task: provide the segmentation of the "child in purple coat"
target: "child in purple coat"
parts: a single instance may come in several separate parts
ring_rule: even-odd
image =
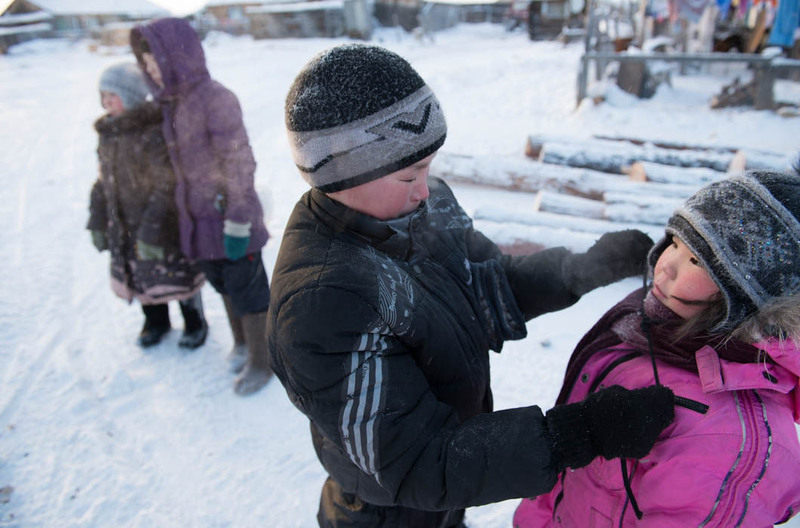
[[[648,456],[638,460],[609,460],[598,458],[584,468],[563,473],[551,493],[522,501],[514,515],[514,528],[611,526],[618,527],[767,527],[787,521],[800,510],[800,444],[795,423],[800,423],[800,171],[796,174],[759,172],[735,176],[706,186],[679,208],[668,222],[665,236],[651,251],[652,284],[634,292],[606,313],[579,343],[569,363],[558,403],[578,402],[604,386],[619,385],[632,389],[662,384],[674,391],[677,405],[674,422],[664,430]]]
[[[234,339],[234,347],[229,357],[232,371],[240,373],[234,384],[235,393],[242,395],[251,394],[262,388],[271,376],[265,339],[266,312],[269,305],[269,284],[260,253],[268,238],[262,207],[254,186],[255,162],[244,125],[239,101],[232,92],[210,77],[200,39],[186,20],[166,17],[135,28],[131,31],[131,47],[164,114],[163,131],[177,178],[175,193],[179,222],[181,247],[186,255],[197,260],[212,285],[223,297]]]

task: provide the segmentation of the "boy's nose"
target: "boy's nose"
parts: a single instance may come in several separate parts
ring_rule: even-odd
[[[422,175],[424,176],[419,177],[415,183],[415,185],[413,197],[415,200],[422,201],[428,198],[429,194],[429,190],[427,180],[427,174]]]
[[[426,181],[425,183],[420,186],[417,190],[416,196],[417,200],[422,201],[426,199],[429,195],[429,189]]]

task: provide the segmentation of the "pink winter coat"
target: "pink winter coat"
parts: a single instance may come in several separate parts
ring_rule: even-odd
[[[792,517],[800,508],[800,444],[795,422],[800,423],[800,390],[797,385],[800,372],[800,350],[792,342],[770,342],[754,345],[768,353],[775,363],[766,365],[733,363],[720,359],[715,350],[707,345],[695,354],[700,375],[657,361],[660,383],[671,388],[675,394],[708,407],[704,415],[692,401],[688,407],[676,406],[676,420],[665,430],[649,455],[640,461],[626,460],[633,496],[643,514],[642,520],[637,520],[625,490],[620,460],[599,458],[585,468],[565,471],[550,494],[522,501],[514,516],[514,528],[569,527],[651,527],[655,528],[718,527],[771,527]],[[651,359],[645,355],[631,353],[623,343],[592,356],[581,371],[570,398],[570,402],[582,400],[591,390],[618,384],[630,389],[655,384]]]

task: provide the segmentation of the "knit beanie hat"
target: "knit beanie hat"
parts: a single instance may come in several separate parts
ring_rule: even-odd
[[[113,93],[118,95],[122,101],[124,108],[128,110],[135,108],[144,103],[149,93],[149,89],[144,78],[142,71],[136,63],[119,63],[109,67],[102,72],[99,82],[99,90]]]
[[[354,187],[407,167],[432,154],[443,145],[446,135],[445,118],[434,94],[408,62],[396,54],[378,46],[358,44],[338,46],[318,54],[301,70],[290,88],[285,104],[285,118],[294,161],[306,182],[324,192],[332,192]]]
[[[786,297],[800,293],[800,179],[800,174],[768,172],[750,172],[720,180],[704,187],[689,199],[681,208],[677,209],[667,223],[665,236],[654,246],[649,255],[649,263],[652,267],[669,244],[672,234],[681,239],[699,260],[724,295],[727,311],[724,319],[712,331],[732,331],[746,318],[777,298]]]

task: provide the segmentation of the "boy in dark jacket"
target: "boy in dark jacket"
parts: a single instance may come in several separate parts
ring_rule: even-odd
[[[240,373],[233,386],[236,394],[245,395],[261,390],[271,375],[264,336],[269,296],[268,280],[261,256],[261,250],[268,238],[262,207],[254,186],[255,163],[237,98],[232,92],[210,77],[199,37],[186,20],[166,17],[134,28],[131,33],[131,46],[163,111],[163,132],[168,144],[170,157],[177,176],[175,199],[178,208],[181,246],[186,255],[197,260],[212,285],[223,297],[234,339],[234,347],[229,357],[232,371]]]
[[[136,343],[143,347],[157,345],[171,328],[167,301],[178,300],[186,324],[178,345],[191,350],[204,344],[208,329],[202,308],[201,289],[204,283],[203,273],[180,250],[177,234],[177,217],[174,199],[175,178],[161,131],[162,116],[158,106],[145,100],[149,92],[140,69],[133,63],[119,63],[106,68],[100,76],[99,85],[102,106],[108,112],[94,123],[99,136],[98,153],[100,173],[90,194],[90,216],[87,227],[91,232],[93,245],[100,251],[108,249],[111,257],[111,281],[113,292],[130,303],[134,298],[140,301],[146,320]]]
[[[272,365],[293,403],[310,418],[314,447],[329,476],[323,488],[318,517],[321,526],[451,527],[463,525],[464,507],[545,493],[563,468],[584,466],[596,457],[641,457],[649,451],[658,433],[673,419],[673,398],[668,389],[656,388],[630,392],[614,387],[583,403],[552,409],[545,415],[535,406],[492,413],[488,350],[500,351],[505,340],[524,338],[528,318],[570,306],[589,290],[637,273],[653,241],[638,231],[605,234],[586,254],[574,255],[561,247],[522,257],[508,257],[476,229],[444,181],[427,177],[431,161],[445,140],[446,126],[440,105],[427,85],[404,59],[380,47],[345,44],[312,58],[294,81],[286,100],[286,121],[296,166],[313,188],[300,199],[287,224],[274,273],[267,332]]]

